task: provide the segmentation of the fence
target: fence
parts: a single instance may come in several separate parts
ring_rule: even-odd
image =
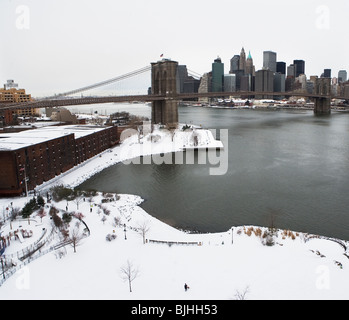
[[[202,244],[202,242],[183,242],[167,241],[162,241],[156,240],[146,239],[146,242],[153,243],[162,244],[166,244],[170,246],[173,245],[194,245],[201,246]]]
[[[61,248],[73,242],[70,240],[63,241],[51,246],[45,250],[41,250],[46,244],[52,241],[55,232],[55,228],[52,229],[48,236],[46,238],[45,236],[47,232],[46,228],[42,236],[33,244],[22,250],[14,254],[10,255],[5,255],[0,258],[2,264],[4,263],[3,258],[10,259],[16,258],[22,262],[17,265],[13,265],[12,261],[10,261],[11,267],[7,270],[2,272],[0,276],[3,276],[0,280],[0,287],[10,277],[29,263],[50,252]],[[86,223],[82,219],[78,219],[85,225],[87,232],[86,237],[90,236],[90,231]],[[5,264],[8,263],[5,259]]]

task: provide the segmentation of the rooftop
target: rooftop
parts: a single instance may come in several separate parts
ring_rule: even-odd
[[[46,127],[14,133],[4,133],[0,134],[0,151],[9,151],[16,150],[51,140],[67,135],[74,134],[76,139],[101,131],[106,129],[106,127],[85,125],[67,125],[65,126],[54,126]]]

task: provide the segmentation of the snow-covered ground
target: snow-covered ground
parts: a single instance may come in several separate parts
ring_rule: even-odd
[[[265,246],[267,228],[246,226],[227,227],[227,232],[211,234],[190,234],[173,228],[152,217],[140,207],[142,199],[134,195],[105,195],[99,194],[78,203],[63,201],[51,204],[60,210],[60,216],[66,209],[84,214],[83,220],[90,230],[90,235],[82,240],[75,253],[70,245],[60,249],[65,255],[60,259],[56,251],[51,251],[21,268],[4,282],[0,289],[0,299],[65,299],[174,300],[197,299],[201,300],[236,299],[243,294],[245,299],[349,299],[349,252],[344,249],[342,245],[349,246],[348,242],[336,242],[300,233],[278,230],[273,237],[274,246]],[[74,186],[105,167],[121,161],[122,148],[134,148],[133,157],[139,152],[138,137],[130,137],[123,145],[101,155],[42,187],[42,191],[56,183]],[[170,143],[171,137],[160,134],[161,138],[152,148],[151,152],[164,152],[173,151],[174,145]],[[138,275],[132,283],[132,292],[130,292],[128,283],[124,281],[121,268],[126,266],[128,260],[132,264],[133,270],[138,270]],[[52,222],[47,214],[42,220],[33,214],[36,224],[30,223],[34,233],[42,233],[43,227],[52,230]],[[0,203],[5,209],[12,200],[14,206],[23,207],[25,198],[2,199]],[[146,242],[144,245],[141,233],[142,226],[149,230],[145,233]],[[58,233],[54,237],[47,246],[59,242]],[[108,234],[117,236],[113,241],[105,241]],[[77,220],[73,219],[70,224],[70,229],[75,227]],[[23,221],[21,226],[27,230],[29,222]],[[183,290],[185,282],[191,288],[187,291]],[[19,245],[18,240],[13,240],[12,246]],[[150,142],[145,139],[142,145],[146,145]],[[114,224],[116,217],[119,225]],[[113,199],[109,203],[104,199]]]
[[[92,176],[106,168],[121,162],[128,163],[133,159],[137,159],[141,156],[152,155],[158,155],[171,152],[178,152],[187,148],[194,148],[193,135],[198,135],[198,148],[224,148],[223,143],[216,140],[211,131],[197,128],[193,131],[183,131],[179,129],[173,134],[167,130],[158,128],[151,134],[144,131],[144,136],[139,137],[133,129],[133,135],[129,137],[120,145],[112,149],[109,149],[77,166],[72,169],[37,187],[37,191],[41,192],[45,192],[53,186],[59,184],[63,184],[72,187],[79,185]],[[178,126],[182,127],[183,125]]]

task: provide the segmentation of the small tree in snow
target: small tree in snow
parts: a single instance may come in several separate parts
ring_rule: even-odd
[[[121,275],[121,277],[124,281],[128,281],[129,287],[130,292],[132,292],[132,283],[139,275],[139,270],[133,266],[133,263],[128,260],[125,266],[121,267],[120,271]]]
[[[79,210],[79,205],[83,200],[83,196],[79,195],[77,195],[73,201],[76,205],[77,206],[77,210]]]
[[[150,228],[150,222],[148,221],[143,221],[142,223],[138,224],[138,229],[143,238],[143,244],[147,243],[146,242],[146,234],[149,232]]]
[[[82,238],[83,240],[83,235],[80,230],[80,222],[76,223],[75,228],[69,234],[69,238],[74,249],[74,253],[76,253],[76,247],[80,245],[81,243]]]
[[[104,224],[107,219],[107,218],[104,214],[101,219],[101,220],[103,223]]]
[[[41,207],[38,212],[37,215],[37,216],[41,218],[41,223],[43,218],[43,217],[47,216],[46,215],[45,211],[43,207]]]
[[[246,300],[246,296],[249,292],[249,287],[247,286],[244,291],[241,292],[237,290],[235,296],[237,301],[238,300]]]

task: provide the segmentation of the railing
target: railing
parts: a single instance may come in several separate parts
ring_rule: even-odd
[[[22,262],[14,266],[11,260],[9,263],[13,265],[8,270],[4,271],[0,274],[1,279],[0,280],[0,288],[4,282],[11,276],[28,264],[33,261],[46,254],[50,252],[61,248],[73,242],[69,240],[62,241],[56,244],[51,246],[45,250],[41,250],[46,244],[52,241],[55,231],[53,227],[50,233],[45,239],[44,237],[45,233],[33,244],[22,250],[10,255],[6,255],[0,258],[3,259],[11,259],[16,258]],[[90,230],[87,225],[83,220],[79,219],[85,226],[85,227],[88,232],[88,237],[90,234]],[[4,262],[2,259],[2,264]]]
[[[168,246],[175,245],[194,245],[201,246],[202,244],[202,242],[188,242],[170,241],[162,241],[158,240],[146,239],[146,243],[150,243],[165,244],[170,245]]]

